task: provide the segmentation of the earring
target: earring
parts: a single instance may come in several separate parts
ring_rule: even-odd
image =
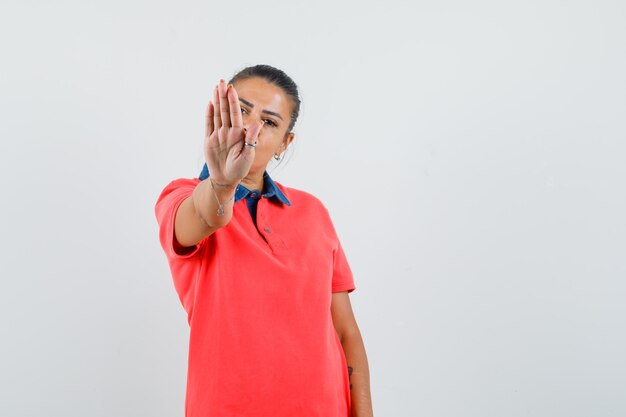
[[[274,159],[276,160],[280,160],[281,158],[282,157],[278,154],[274,154]]]

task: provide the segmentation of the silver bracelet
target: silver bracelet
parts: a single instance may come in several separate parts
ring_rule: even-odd
[[[223,216],[224,214],[224,205],[228,203],[229,201],[234,199],[234,195],[228,200],[224,203],[220,203],[218,196],[213,183],[212,179],[209,176],[209,179],[215,198],[218,205],[217,215],[219,216]]]

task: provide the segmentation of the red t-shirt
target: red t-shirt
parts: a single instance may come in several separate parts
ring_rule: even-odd
[[[292,204],[286,205],[272,199],[262,198],[258,201],[256,227],[243,199],[235,203],[231,221],[182,255],[174,238],[174,221],[177,208],[201,180],[181,178],[169,183],[162,191],[155,206],[161,244],[165,252],[178,296],[188,316],[190,330],[185,417],[349,417],[351,403],[347,363],[331,317],[331,292],[355,290],[352,273],[326,207],[312,194],[276,183]]]

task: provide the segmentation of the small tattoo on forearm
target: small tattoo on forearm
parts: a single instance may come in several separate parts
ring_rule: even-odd
[[[350,379],[353,370],[354,369],[350,366],[348,366],[348,369],[349,377]],[[349,388],[352,389],[352,385],[350,382]]]

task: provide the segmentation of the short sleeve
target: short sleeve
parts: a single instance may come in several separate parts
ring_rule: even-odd
[[[332,288],[332,292],[348,291],[349,294],[354,291],[356,287],[355,286],[353,275],[345,254],[341,244],[337,239],[337,247],[333,254],[333,267]]]
[[[159,237],[161,245],[169,261],[175,260],[192,258],[197,255],[206,240],[201,241],[195,246],[183,249],[176,240],[174,234],[174,223],[177,210],[184,200],[190,196],[197,185],[197,181],[186,179],[180,179],[170,182],[163,190],[157,200],[155,207],[155,213],[159,227]]]
[[[353,275],[346,256],[327,209],[326,211],[327,217],[329,222],[329,226],[334,242],[335,247],[333,251],[333,264],[332,287],[332,292],[338,292],[347,291],[350,293],[356,289]]]
[[[185,252],[181,252],[181,248],[174,238],[174,224],[176,212],[183,201],[192,194],[198,181],[187,179],[179,179],[171,182],[163,189],[155,205],[155,212],[159,228],[159,239],[168,261],[176,291],[190,321],[193,308],[193,303],[195,296],[195,283],[201,267],[203,249],[208,239],[203,240],[193,247],[187,248]]]

